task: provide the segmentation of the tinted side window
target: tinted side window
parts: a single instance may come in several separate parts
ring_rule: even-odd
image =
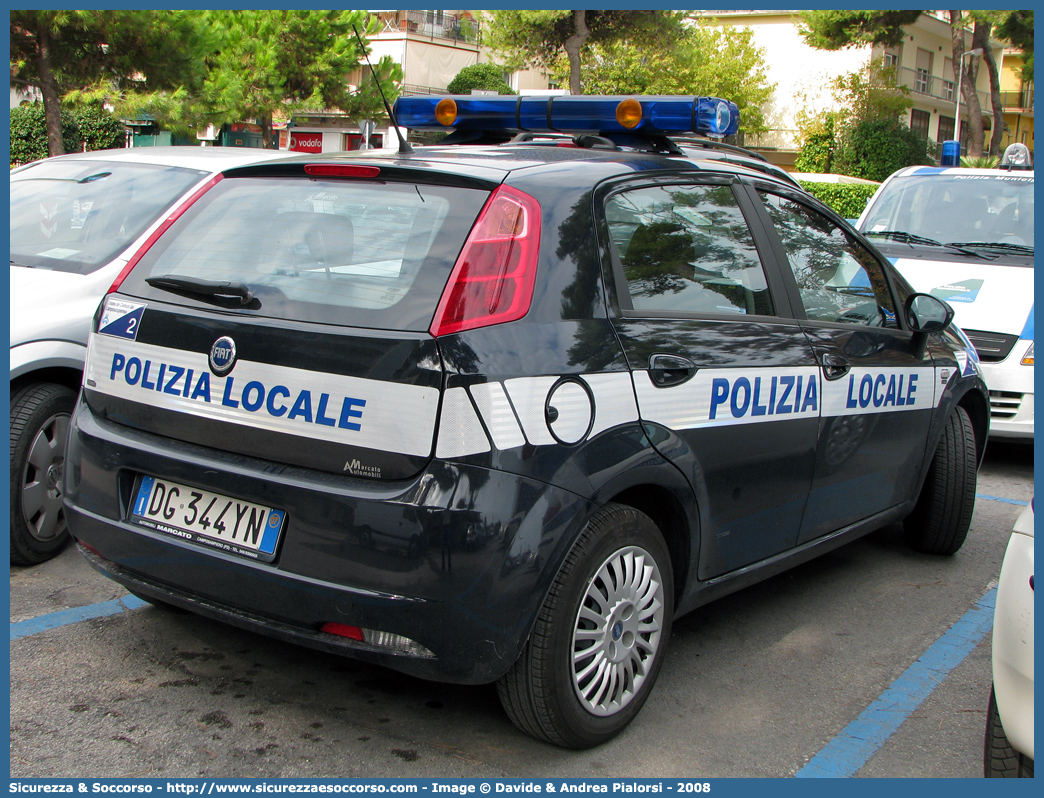
[[[606,216],[616,255],[623,272],[632,306],[634,310],[770,315],[774,312],[768,289],[765,274],[751,234],[730,186],[706,185],[668,185],[623,191],[610,197],[606,205]]]
[[[762,192],[769,215],[781,240],[798,287],[801,303],[809,320],[877,326],[897,327],[895,305],[881,264],[866,248],[825,216],[803,204],[777,195]]]

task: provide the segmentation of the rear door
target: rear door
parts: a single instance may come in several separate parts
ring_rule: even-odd
[[[794,545],[813,477],[820,410],[819,369],[801,325],[790,316],[789,300],[777,275],[764,267],[762,249],[749,225],[750,197],[736,192],[731,179],[680,180],[628,182],[608,191],[602,202],[612,252],[614,293],[619,310],[615,325],[631,366],[641,418],[655,447],[682,470],[696,491],[701,513],[699,579],[709,579],[776,554]]]
[[[420,185],[405,179],[320,179],[298,175],[222,179],[156,242],[108,302],[91,343],[84,393],[96,415],[175,439],[284,464],[378,479],[404,478],[419,472],[432,455],[443,375],[436,343],[427,331],[452,265],[489,191],[469,185]]]

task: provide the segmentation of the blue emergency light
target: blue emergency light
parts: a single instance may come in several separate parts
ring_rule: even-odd
[[[463,95],[445,96],[421,96],[400,96],[395,103],[395,116],[400,126],[416,130],[455,130],[583,133],[606,134],[632,133],[647,135],[686,134],[696,133],[716,137],[735,135],[739,126],[739,111],[736,104],[720,98],[692,96],[480,96]]]

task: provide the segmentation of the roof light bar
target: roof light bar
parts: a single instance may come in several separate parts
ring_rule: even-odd
[[[407,128],[421,130],[502,130],[607,134],[612,133],[636,133],[650,135],[697,133],[717,137],[735,135],[739,126],[739,110],[735,103],[720,98],[691,96],[642,96],[630,97],[608,96],[560,96],[546,97],[524,96],[459,96],[450,97],[430,96],[404,96],[396,100],[395,111],[399,124]]]

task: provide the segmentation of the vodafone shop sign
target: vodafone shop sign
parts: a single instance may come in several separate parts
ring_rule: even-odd
[[[291,132],[289,148],[290,151],[313,153],[320,153],[323,151],[322,144],[322,134],[315,132],[310,133],[306,132]]]

